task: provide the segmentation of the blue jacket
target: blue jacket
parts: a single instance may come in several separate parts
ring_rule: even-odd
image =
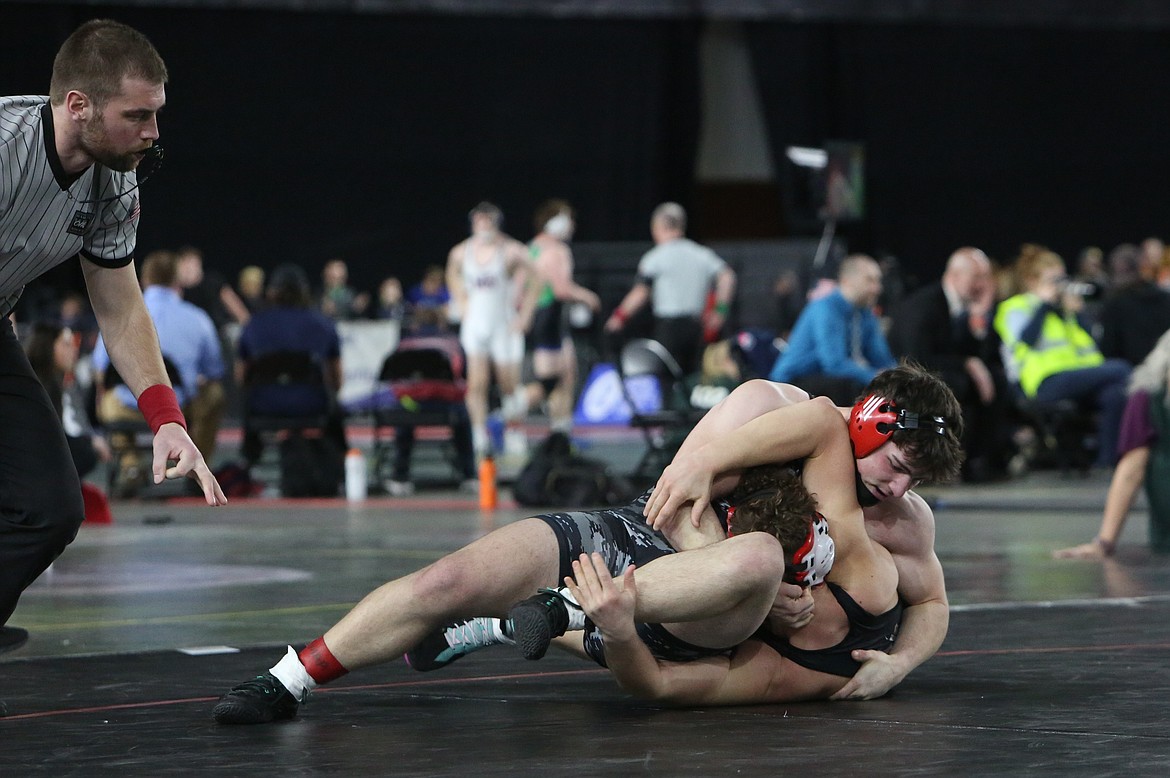
[[[837,289],[828,295],[809,304],[799,317],[792,331],[787,347],[777,359],[769,376],[771,380],[788,383],[809,375],[826,375],[852,378],[864,384],[869,382],[877,372],[896,364],[876,317],[870,309],[856,309]],[[860,317],[861,351],[868,363],[863,365],[851,359],[852,322],[855,314]]]

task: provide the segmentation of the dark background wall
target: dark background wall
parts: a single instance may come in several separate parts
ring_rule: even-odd
[[[697,48],[706,4],[630,3],[649,12],[601,19],[577,9],[569,15],[414,13],[353,13],[345,3],[326,3],[333,11],[314,13],[218,3],[201,9],[182,4],[0,3],[0,28],[9,31],[0,68],[0,94],[43,93],[58,43],[80,22],[95,15],[116,17],[143,30],[158,46],[172,73],[162,130],[167,166],[143,188],[142,250],[195,242],[229,277],[244,264],[299,260],[314,274],[335,253],[349,259],[357,282],[371,288],[386,274],[412,281],[465,233],[465,211],[481,198],[500,203],[517,238],[531,236],[530,213],[547,196],[567,197],[580,209],[580,241],[645,241],[648,211],[663,198],[701,205],[694,174],[699,120]],[[771,230],[777,235],[807,232],[781,161],[787,144],[817,145],[829,138],[855,138],[867,144],[869,216],[864,223],[843,228],[851,249],[894,253],[915,275],[934,276],[953,247],[975,243],[1005,261],[1023,241],[1041,241],[1070,256],[1086,243],[1106,246],[1167,232],[1163,188],[1170,175],[1166,138],[1170,43],[1164,19],[1140,17],[1141,4],[1124,4],[1126,27],[1109,16],[1060,16],[1078,3],[1028,4],[1028,18],[1012,17],[1009,4],[993,3],[990,18],[961,13],[972,4],[939,3],[951,13],[929,18],[912,12],[922,4],[884,4],[903,13],[874,13],[870,3],[826,3],[832,14],[751,15],[745,25],[787,211]]]

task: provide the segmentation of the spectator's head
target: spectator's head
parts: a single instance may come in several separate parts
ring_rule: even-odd
[[[168,78],[167,69],[157,51],[146,37],[134,29],[115,21],[97,18],[83,24],[74,31],[59,49],[54,61],[49,93],[51,102],[55,106],[62,105],[69,91],[83,92],[92,102],[98,117],[109,100],[122,94],[124,78],[135,79],[154,85],[165,84]]]
[[[685,210],[680,204],[673,202],[665,202],[656,207],[652,213],[650,227],[652,237],[656,244],[662,244],[679,238],[685,235],[687,224],[687,215]]]
[[[489,201],[482,201],[470,210],[468,216],[471,233],[478,237],[488,239],[493,238],[499,233],[503,223],[503,213],[499,207]]]
[[[33,331],[26,344],[26,352],[30,362],[38,376],[44,381],[46,377],[62,375],[72,371],[76,365],[79,354],[79,344],[73,332],[59,323],[50,321],[41,321],[34,324]]]
[[[894,429],[888,440],[857,461],[860,481],[873,498],[880,500],[899,497],[917,483],[933,483],[950,481],[958,475],[964,456],[961,442],[963,427],[961,407],[949,386],[937,375],[912,362],[905,361],[899,365],[878,373],[866,388],[859,402],[871,397],[885,398],[895,409],[916,414],[920,424],[914,428]],[[943,419],[942,432],[939,425],[930,422],[936,417]]]
[[[192,245],[186,245],[175,251],[177,259],[177,273],[179,286],[185,290],[199,285],[204,278],[203,259],[201,251]]]
[[[1046,284],[1050,284],[1067,275],[1067,270],[1063,259],[1057,254],[1046,247],[1035,244],[1025,244],[1021,249],[1016,265],[1022,288],[1028,292],[1033,292],[1040,287]]]
[[[175,252],[163,250],[157,250],[149,253],[143,261],[140,278],[140,284],[143,289],[152,286],[178,288],[178,261]]]
[[[1101,248],[1094,246],[1088,246],[1081,250],[1077,262],[1077,272],[1080,277],[1087,280],[1100,277],[1104,271],[1104,254]]]
[[[992,270],[990,261],[981,250],[971,247],[963,247],[954,252],[949,259],[942,279],[943,285],[959,297],[966,305],[978,300],[992,280]]]
[[[289,263],[278,266],[270,275],[267,290],[268,299],[274,305],[284,307],[309,307],[311,303],[311,293],[307,275],[302,268],[297,265]]]
[[[1154,281],[1166,247],[1160,238],[1150,236],[1141,243],[1141,255],[1140,272],[1143,279],[1149,281]]]
[[[1139,247],[1131,243],[1124,243],[1117,246],[1110,252],[1108,261],[1111,284],[1115,287],[1122,287],[1133,284],[1141,279],[1142,252]]]
[[[263,295],[265,279],[265,273],[263,269],[254,265],[244,267],[240,272],[238,279],[238,286],[240,294],[246,298],[253,299],[257,299]]]
[[[443,267],[436,265],[431,265],[426,270],[420,283],[421,287],[428,293],[435,293],[445,285],[445,271]]]
[[[862,254],[855,254],[847,257],[842,261],[838,275],[838,283],[841,294],[857,308],[872,308],[876,303],[882,291],[882,273],[879,265],[872,257]]]
[[[380,285],[379,290],[379,300],[382,305],[392,305],[401,302],[403,298],[403,292],[400,280],[396,277],[391,276],[384,279]]]
[[[575,233],[576,223],[575,211],[567,201],[555,198],[547,200],[538,207],[534,214],[534,228],[537,234],[543,233],[562,241],[570,241]]]
[[[348,269],[345,261],[339,258],[333,258],[326,262],[322,272],[322,279],[326,289],[342,287],[346,285],[348,278]]]

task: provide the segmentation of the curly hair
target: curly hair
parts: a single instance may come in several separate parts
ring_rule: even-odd
[[[798,474],[792,468],[782,465],[765,465],[751,468],[745,471],[739,484],[727,500],[735,507],[735,514],[729,522],[729,533],[738,535],[754,531],[764,532],[777,538],[786,552],[791,552],[801,547],[807,539],[811,521],[817,511],[814,496],[808,492]]]
[[[862,397],[877,395],[890,400],[896,407],[917,413],[920,419],[936,416],[942,417],[946,423],[943,435],[939,435],[935,427],[924,425],[916,429],[895,430],[891,439],[904,453],[915,476],[925,483],[940,483],[953,480],[958,474],[965,455],[960,440],[964,432],[961,407],[953,392],[941,377],[911,360],[904,360],[897,366],[878,373],[866,388]]]

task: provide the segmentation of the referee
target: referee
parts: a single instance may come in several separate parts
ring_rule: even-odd
[[[93,309],[113,361],[154,432],[154,482],[189,475],[199,482],[209,506],[226,504],[224,495],[192,440],[165,371],[155,331],[138,285],[133,264],[139,209],[136,169],[158,137],[157,114],[165,102],[166,66],[150,42],[138,31],[111,20],[93,20],[79,27],[62,45],[54,62],[49,96],[0,97],[0,520],[0,651],[15,649],[28,639],[25,630],[6,626],[21,594],[73,540],[84,517],[80,484],[57,413],[25,357],[9,316],[25,284],[62,262],[79,257]]]

